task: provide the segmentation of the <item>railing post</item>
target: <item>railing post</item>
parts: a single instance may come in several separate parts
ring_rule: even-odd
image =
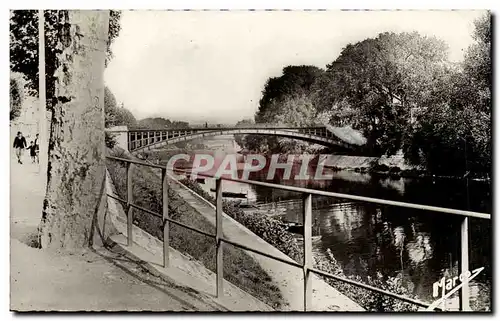
[[[133,201],[133,193],[132,172],[131,163],[127,163],[127,237],[128,243],[127,241],[128,246],[132,246],[133,244],[133,209],[131,205]]]
[[[222,223],[222,182],[221,178],[217,178],[216,181],[216,282],[217,298],[223,298],[223,244],[221,240],[223,236]]]
[[[303,265],[304,279],[304,311],[311,311],[312,297],[312,276],[309,267],[312,267],[312,200],[312,194],[305,194],[303,201],[303,211],[304,233],[304,261]]]
[[[169,226],[168,215],[169,217],[168,208],[168,178],[166,168],[162,168],[162,183],[163,181],[162,189],[163,200],[162,198],[163,209],[163,265],[165,268],[169,266]]]
[[[465,217],[462,222],[461,225],[460,237],[461,241],[460,267],[460,275],[465,275],[469,269],[469,258],[468,235],[468,217]],[[460,291],[460,311],[471,311],[469,300],[469,291],[468,278],[464,278],[463,285]]]
[[[132,149],[132,133],[128,132],[128,136],[127,134],[128,140],[128,150],[131,151]]]

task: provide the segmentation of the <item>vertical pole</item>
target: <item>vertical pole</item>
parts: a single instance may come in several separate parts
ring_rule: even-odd
[[[44,10],[39,10],[38,16],[39,20],[38,28],[39,30],[39,84],[39,124],[38,122],[39,139],[38,144],[40,148],[39,151],[39,172],[47,171],[48,153],[48,141],[46,124],[47,120],[46,113],[46,82],[45,59],[45,43],[44,20]],[[41,176],[46,180],[46,174]]]
[[[164,223],[163,228],[163,264],[165,268],[169,266],[169,226],[168,215],[169,217],[168,208],[168,178],[166,168],[162,168],[162,178],[163,184],[162,188],[163,200],[163,219]]]
[[[132,133],[128,132],[128,136],[127,134],[128,140],[128,150],[131,151],[132,149]]]
[[[303,200],[303,211],[304,233],[304,261],[303,265],[304,279],[304,311],[311,311],[312,293],[312,276],[308,268],[312,266],[312,194],[306,194]]]
[[[462,222],[461,227],[461,233],[460,237],[461,241],[460,269],[461,275],[465,275],[469,269],[469,259],[468,236],[468,217],[465,217]],[[460,290],[460,307],[461,311],[471,311],[469,301],[469,290],[468,279],[464,277],[463,286]]]
[[[222,182],[221,178],[217,178],[216,181],[216,281],[217,297],[222,299],[223,295],[223,245],[221,239],[223,235],[222,224]]]
[[[147,135],[147,145],[151,144],[150,143],[150,133],[148,130]]]
[[[131,168],[132,164],[131,163],[127,163],[127,232],[128,246],[132,246],[133,242],[133,209],[131,205],[133,198],[132,172]]]

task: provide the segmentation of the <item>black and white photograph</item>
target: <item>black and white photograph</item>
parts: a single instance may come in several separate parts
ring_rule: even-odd
[[[40,311],[203,312],[443,313],[493,313],[493,196],[492,41],[494,12],[487,10],[196,10],[48,9],[9,10],[10,119],[9,162],[10,311],[15,313]]]

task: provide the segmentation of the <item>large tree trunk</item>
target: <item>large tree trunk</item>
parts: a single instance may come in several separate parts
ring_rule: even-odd
[[[109,11],[97,11],[77,10],[60,12],[59,21],[62,27],[59,33],[59,44],[64,51],[57,56],[55,95],[58,100],[54,107],[52,115],[49,145],[47,190],[43,208],[43,215],[41,227],[41,248],[64,248],[69,249],[87,246],[93,217],[100,199],[101,186],[105,177],[104,115],[103,109],[104,89],[103,77],[108,36]]]

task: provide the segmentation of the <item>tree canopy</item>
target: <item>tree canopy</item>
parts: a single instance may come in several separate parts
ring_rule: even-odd
[[[137,121],[131,112],[122,105],[118,106],[116,99],[114,95],[107,86],[105,86],[104,95],[105,127],[122,126],[126,126],[130,128],[137,126]]]
[[[17,119],[20,116],[23,98],[23,94],[24,88],[23,86],[22,75],[15,73],[11,73],[10,78],[10,121]]]
[[[324,90],[323,109],[333,105],[343,103],[357,111],[357,120],[353,125],[362,130],[368,139],[368,143],[375,153],[395,153],[401,146],[405,132],[412,115],[412,110],[426,105],[438,83],[442,81],[448,67],[447,62],[447,45],[442,41],[432,37],[424,37],[416,32],[395,34],[397,33],[380,33],[378,37],[347,45],[336,60],[327,66],[328,83]]]
[[[174,129],[180,129],[189,128],[189,124],[188,122],[180,121],[171,121],[171,120],[160,117],[149,117],[151,118],[147,118],[140,120],[137,124],[138,128],[161,129],[171,128]]]
[[[10,12],[10,67],[11,71],[22,73],[25,77],[27,81],[27,89],[31,95],[38,96],[38,10],[14,10]],[[47,95],[47,107],[49,108],[58,101],[54,94],[54,84],[56,80],[54,73],[58,66],[57,55],[62,52],[62,46],[58,44],[59,35],[68,34],[70,26],[62,17],[68,14],[66,10],[44,10],[45,40],[46,85]],[[121,12],[110,10],[110,20],[108,33],[106,63],[112,58],[111,45],[112,41],[119,35]]]

